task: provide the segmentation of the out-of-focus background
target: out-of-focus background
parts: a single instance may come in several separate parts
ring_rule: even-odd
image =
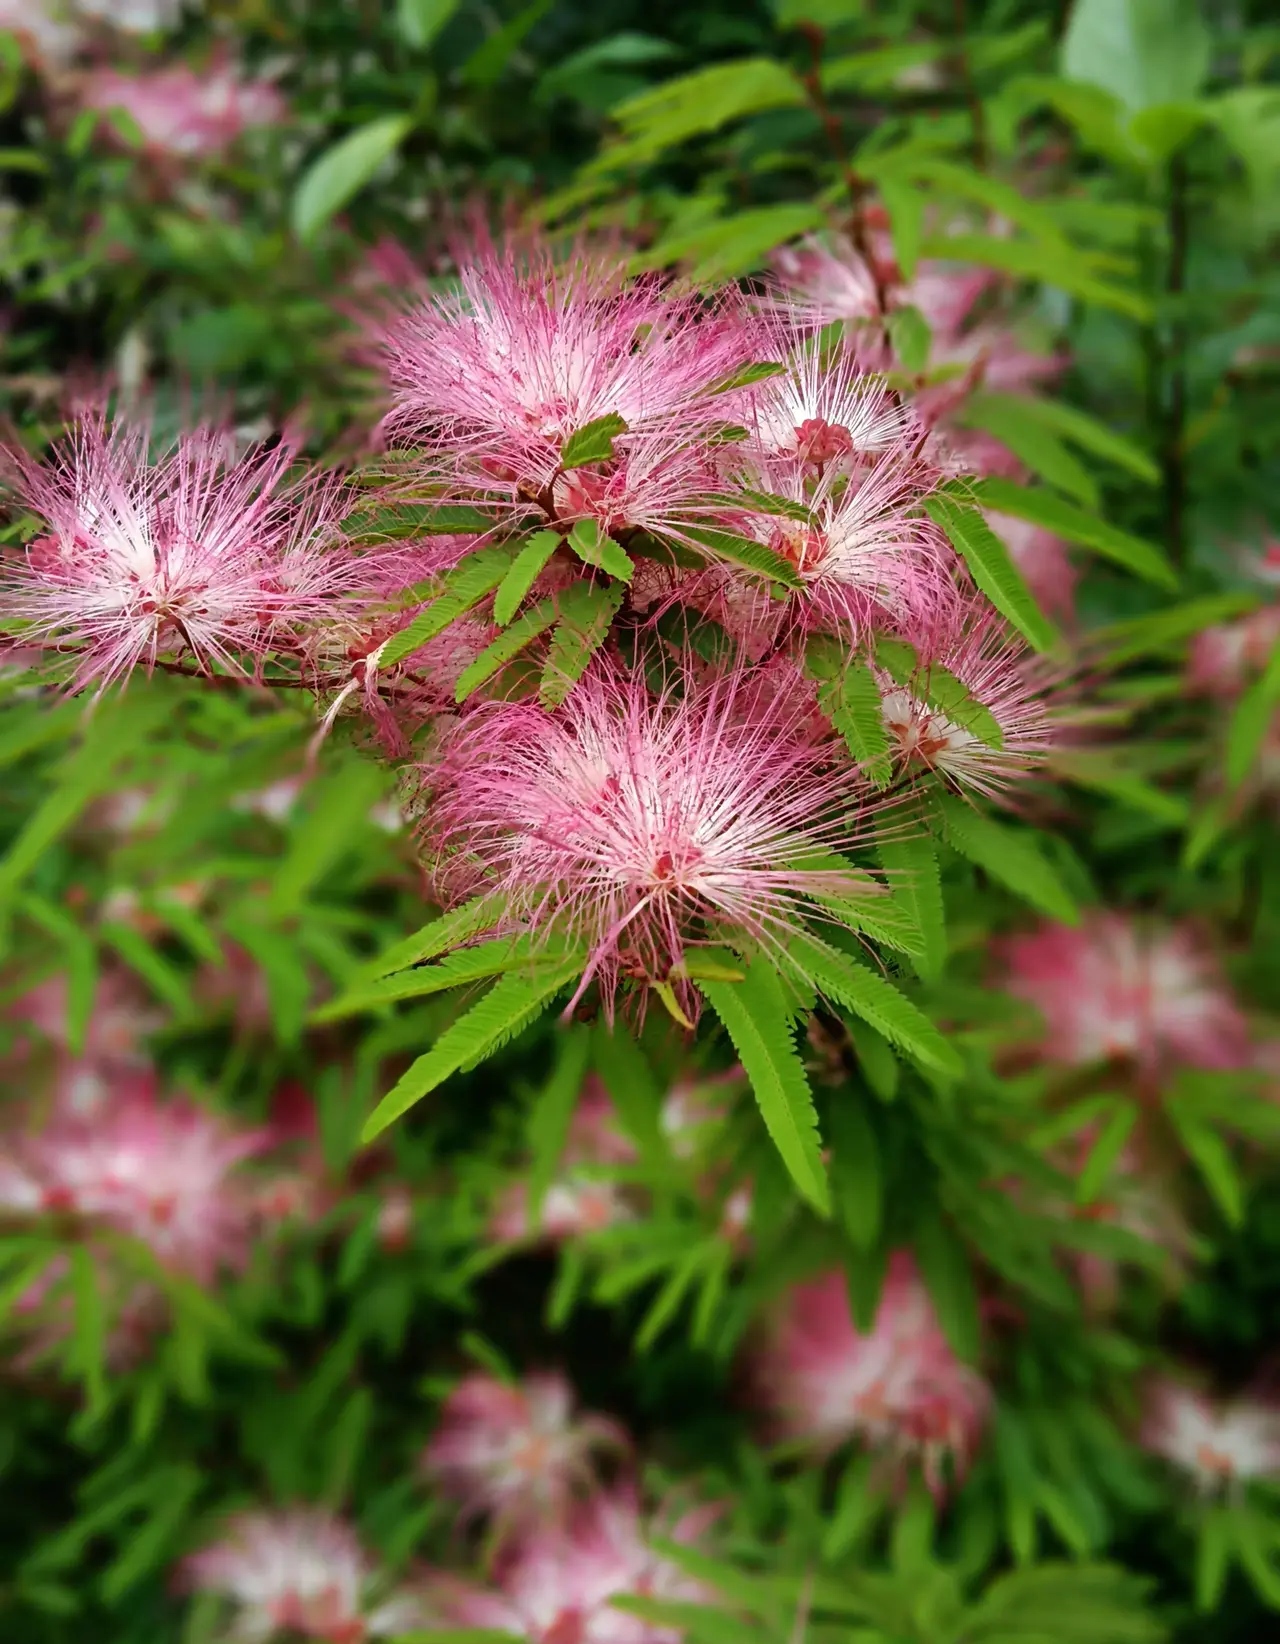
[[[357,1139],[372,1103],[459,1007],[434,998],[332,1024],[312,1013],[426,915],[406,796],[366,749],[339,734],[309,763],[313,703],[156,676],[94,707],[35,682],[16,629],[0,654],[0,1603],[2,1644],[456,1637],[477,1626],[554,1644],[735,1644],[825,1636],[852,1644],[1227,1644],[1271,1637],[1280,1603],[1280,661],[1280,25],[1264,0],[531,0],[0,1],[0,397],[12,444],[42,450],[78,401],[107,391],[167,431],[213,407],[250,440],[290,425],[317,463],[374,465],[386,400],[369,339],[381,314],[449,284],[485,224],[703,284],[774,281],[857,314],[851,215],[875,237],[899,360],[938,401],[1010,553],[1062,636],[1081,727],[1032,803],[1042,854],[1012,860],[985,834],[945,855],[935,923],[941,959],[918,996],[963,1048],[971,1076],[942,1103],[918,1093],[874,1035],[832,1114],[858,1164],[826,1229],[795,1204],[723,1042],[646,1036],[634,1060],[606,1035],[582,1066],[540,1029],[476,1073],[460,1073],[371,1149]],[[873,1375],[852,1348],[875,1322],[891,1360],[908,1337],[934,1377],[915,1428],[842,1427],[840,1374]],[[544,1500],[512,1540],[501,1494],[546,1488],[586,1499],[569,1534]],[[834,1407],[768,1414],[787,1375]],[[804,1054],[816,1080],[840,1061],[815,1027]],[[32,522],[7,509],[4,551],[19,552]],[[568,1382],[596,1424],[567,1416]]]

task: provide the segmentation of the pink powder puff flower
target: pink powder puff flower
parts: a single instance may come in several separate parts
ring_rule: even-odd
[[[1040,606],[1049,616],[1068,621],[1073,615],[1077,572],[1065,543],[1052,533],[1027,521],[989,511],[986,515],[988,524],[1009,550],[1010,556]]]
[[[129,75],[110,67],[97,67],[85,75],[79,94],[82,107],[106,114],[119,109],[133,120],[149,153],[165,159],[194,160],[210,158],[226,150],[248,129],[279,124],[286,117],[287,107],[278,89],[266,81],[244,81],[232,63],[224,60],[197,70],[183,63]]]
[[[1010,632],[999,615],[982,599],[957,601],[945,618],[918,636],[918,671],[903,681],[879,666],[874,669],[881,692],[883,720],[893,753],[903,769],[915,766],[936,771],[956,786],[993,798],[1046,758],[1053,741],[1053,724],[1045,700],[1047,678],[1040,664]],[[944,672],[963,687],[970,700],[946,712],[938,697],[945,698]]]
[[[920,504],[937,477],[935,469],[893,449],[851,466],[829,462],[814,484],[807,469],[797,463],[762,464],[750,480],[755,489],[781,498],[796,511],[796,517],[751,512],[733,522],[737,530],[766,544],[794,567],[804,586],[794,597],[812,621],[836,625],[860,636],[891,621],[912,627],[929,620],[939,600],[949,597],[954,556],[942,533],[920,511]]]
[[[600,1493],[575,1507],[566,1522],[538,1528],[516,1538],[497,1558],[495,1588],[485,1590],[443,1575],[430,1585],[435,1607],[450,1625],[504,1630],[533,1644],[680,1644],[680,1631],[613,1608],[609,1600],[624,1595],[705,1603],[713,1600],[712,1592],[652,1549],[648,1537],[654,1532],[675,1543],[692,1544],[720,1511],[717,1507],[693,1509],[671,1523],[645,1527],[633,1489],[624,1486]]]
[[[657,277],[626,282],[619,262],[580,254],[559,268],[545,249],[483,246],[461,271],[456,292],[432,296],[387,331],[388,376],[398,398],[387,427],[433,455],[464,491],[476,482],[476,472],[508,473],[530,499],[545,488],[559,468],[563,441],[604,416],[621,416],[627,430],[689,428],[714,417],[712,388],[746,358],[743,328],[736,310],[710,309],[696,296],[671,296]]]
[[[317,1508],[244,1512],[227,1521],[223,1538],[183,1560],[178,1577],[183,1589],[221,1594],[236,1606],[230,1637],[248,1644],[266,1644],[283,1633],[328,1644],[357,1644],[374,1637],[392,1637],[426,1624],[423,1606],[410,1591],[390,1592],[349,1524]]]
[[[740,1066],[707,1078],[685,1077],[673,1084],[664,1099],[660,1113],[660,1126],[675,1155],[681,1158],[691,1158],[724,1123],[735,1095],[742,1089],[745,1076]]]
[[[990,1413],[992,1393],[982,1377],[956,1359],[940,1327],[933,1306],[908,1254],[898,1250],[891,1258],[875,1322],[865,1335],[853,1325],[844,1275],[837,1270],[791,1289],[752,1365],[754,1383],[782,1438],[800,1441],[822,1456],[854,1437],[902,1458],[919,1457],[929,1486],[937,1492],[947,1458],[962,1470],[974,1451]]]
[[[208,1285],[224,1268],[241,1269],[249,1258],[252,1231],[249,1200],[232,1172],[246,1159],[265,1150],[270,1138],[263,1131],[238,1131],[190,1103],[177,1100],[160,1103],[150,1082],[131,1082],[86,1114],[62,1111],[17,1151],[21,1164],[40,1185],[42,1209],[74,1216],[139,1240],[167,1267]]]
[[[120,1077],[135,1073],[149,1065],[143,1041],[163,1024],[163,1014],[148,1003],[128,974],[108,969],[99,976],[79,1055],[72,1052],[69,1039],[67,979],[62,974],[50,978],[20,997],[6,1012],[22,1031],[31,1027],[54,1047],[53,1087],[60,1104],[70,1111],[88,1112],[103,1101]],[[29,1068],[34,1047],[24,1036],[12,1061]]]
[[[1120,1058],[1150,1072],[1179,1063],[1213,1070],[1246,1066],[1250,1055],[1248,1024],[1214,963],[1190,929],[1177,926],[1145,927],[1119,913],[1101,912],[1088,917],[1078,928],[1049,924],[1004,943],[1004,985],[1008,992],[1034,1006],[1045,1023],[1038,1051],[1048,1061],[1081,1066]]]
[[[562,1374],[551,1372],[528,1375],[514,1384],[478,1372],[464,1378],[443,1403],[438,1430],[423,1455],[423,1469],[444,1494],[461,1504],[464,1516],[493,1514],[506,1530],[522,1523],[535,1530],[563,1517],[577,1492],[588,1490],[595,1481],[595,1461],[598,1451],[626,1451],[630,1439],[619,1423],[598,1414],[576,1414],[573,1389]]]
[[[888,386],[882,375],[872,370],[865,352],[847,341],[833,347],[820,348],[813,338],[780,327],[761,352],[770,358],[776,353],[788,369],[762,382],[751,392],[746,420],[752,444],[768,460],[784,456],[819,472],[829,462],[842,462],[856,454],[907,449],[924,438],[910,410]]]
[[[58,5],[55,0],[0,0],[0,30],[13,35],[27,61],[40,73],[47,76],[65,67],[75,55],[81,43],[82,33],[66,6]]]
[[[299,650],[316,624],[333,620],[335,601],[360,585],[360,563],[340,543],[336,524],[347,507],[340,484],[329,476],[288,477],[296,452],[288,441],[234,458],[229,430],[206,426],[181,436],[153,463],[148,460],[148,426],[92,412],[81,417],[43,465],[14,450],[9,453],[21,502],[46,521],[48,532],[28,545],[25,558],[0,570],[0,616],[29,623],[29,636],[75,644],[81,649],[75,684],[111,683],[167,654],[189,653],[203,670],[215,663],[241,674],[240,655],[251,656],[257,668],[272,649]]]
[[[773,254],[773,268],[791,309],[802,322],[812,327],[876,318],[880,311],[879,295],[871,269],[845,236],[833,236],[831,244],[810,236],[797,245],[783,248]]]
[[[1264,606],[1233,621],[1211,626],[1195,635],[1188,655],[1187,684],[1192,691],[1216,697],[1230,698],[1242,691],[1252,677],[1261,672],[1280,639],[1280,602]]]
[[[380,1248],[391,1253],[399,1253],[409,1248],[413,1240],[416,1215],[413,1197],[407,1188],[395,1183],[382,1193],[375,1218],[375,1228]]]
[[[1259,1478],[1280,1477],[1280,1408],[1245,1398],[1218,1406],[1188,1385],[1161,1378],[1150,1388],[1139,1440],[1146,1449],[1190,1475],[1202,1493],[1212,1493]]]
[[[816,742],[795,705],[744,673],[717,676],[652,695],[643,677],[597,666],[553,715],[529,703],[487,704],[469,713],[446,743],[426,821],[427,839],[446,868],[452,858],[471,864],[469,892],[486,887],[506,896],[502,928],[580,944],[588,951],[578,996],[596,976],[610,1014],[622,981],[673,982],[686,1010],[696,1010],[698,1000],[677,971],[687,950],[725,931],[763,943],[780,943],[826,900],[867,895],[867,878],[854,870],[812,865],[815,854],[851,841],[858,824],[847,812],[861,795],[858,774],[832,742]]]

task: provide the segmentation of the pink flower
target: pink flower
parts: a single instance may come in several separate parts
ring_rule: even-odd
[[[1073,613],[1077,572],[1063,540],[1043,528],[1011,516],[988,512],[987,519],[993,531],[1005,544],[1016,567],[1020,571],[1041,608],[1048,614],[1059,619],[1069,619]]]
[[[1219,697],[1234,697],[1265,667],[1273,649],[1280,640],[1280,602],[1264,606],[1231,622],[1215,625],[1201,631],[1193,639],[1188,658],[1187,683],[1193,691]]]
[[[817,328],[838,321],[858,321],[877,317],[880,308],[875,279],[868,265],[845,236],[833,236],[834,249],[816,237],[807,238],[798,245],[780,249],[773,257],[773,267],[786,294],[789,307],[802,322]]]
[[[1247,1022],[1210,958],[1189,929],[1176,926],[1144,927],[1117,913],[1096,913],[1075,928],[1052,924],[1006,942],[1004,949],[1005,988],[1037,1009],[1045,1023],[1039,1053],[1047,1060],[1076,1066],[1122,1058],[1151,1073],[1182,1063],[1207,1069],[1245,1066],[1250,1054]]]
[[[13,1158],[40,1189],[40,1209],[67,1214],[135,1238],[148,1247],[163,1265],[205,1284],[212,1283],[222,1269],[242,1267],[248,1259],[252,1230],[248,1198],[233,1173],[237,1164],[266,1148],[269,1138],[261,1131],[237,1131],[186,1101],[159,1102],[150,1083],[134,1081],[102,1101],[86,1115],[61,1110],[45,1128],[18,1145]]]
[[[679,1644],[680,1632],[611,1607],[611,1598],[627,1595],[705,1603],[713,1598],[709,1590],[653,1550],[632,1489],[618,1488],[579,1504],[565,1523],[544,1526],[517,1539],[498,1557],[495,1588],[486,1591],[445,1577],[432,1585],[437,1608],[451,1625],[505,1630],[534,1644]],[[717,1510],[702,1507],[656,1530],[671,1542],[691,1543],[701,1534]]]
[[[623,1427],[602,1415],[575,1415],[573,1389],[562,1375],[552,1372],[529,1375],[516,1384],[478,1373],[465,1377],[447,1398],[441,1412],[440,1424],[422,1459],[427,1473],[444,1494],[460,1503],[465,1515],[494,1514],[505,1527],[526,1523],[532,1530],[563,1517],[576,1492],[589,1489],[594,1482],[596,1452],[626,1450],[629,1442]]]
[[[281,123],[287,108],[277,88],[265,81],[242,81],[234,65],[224,60],[199,71],[183,63],[128,75],[110,67],[98,67],[86,74],[80,91],[82,106],[105,114],[121,109],[137,125],[147,150],[160,157],[188,160],[207,159],[229,148],[247,129]]]
[[[755,489],[777,496],[793,506],[795,515],[754,513],[734,522],[737,530],[762,542],[792,564],[805,586],[796,597],[820,621],[850,630],[858,637],[891,621],[911,628],[928,619],[940,600],[951,595],[952,550],[935,526],[920,513],[920,503],[937,479],[936,471],[909,453],[892,449],[855,463],[829,462],[814,482],[811,467],[797,462],[762,464],[752,480]]]
[[[973,1453],[989,1415],[992,1394],[982,1377],[959,1361],[950,1348],[910,1257],[900,1250],[892,1255],[874,1326],[864,1335],[851,1322],[845,1276],[837,1270],[791,1290],[753,1364],[754,1382],[781,1435],[824,1455],[854,1437],[900,1457],[919,1457],[931,1487],[938,1489],[947,1457],[960,1469]]]
[[[147,1067],[144,1039],[163,1024],[163,1013],[150,1006],[128,974],[108,969],[99,976],[79,1055],[72,1053],[69,1040],[67,980],[62,974],[50,978],[20,997],[6,1012],[20,1031],[32,1027],[54,1047],[53,1087],[59,1101],[69,1110],[87,1112],[107,1096],[120,1077]],[[33,1045],[24,1037],[14,1058],[31,1078]]]
[[[65,67],[75,55],[81,42],[81,32],[66,7],[57,5],[55,0],[0,0],[0,29],[14,36],[28,62],[40,73],[47,75]]]
[[[846,463],[850,457],[871,452],[908,449],[924,437],[912,414],[859,349],[847,341],[835,348],[820,348],[814,340],[777,325],[765,333],[765,345],[760,351],[766,359],[778,358],[788,366],[784,373],[762,381],[751,393],[746,420],[752,445],[768,460],[784,456],[818,472],[829,462]]]
[[[1145,1448],[1190,1475],[1205,1494],[1241,1484],[1256,1478],[1280,1477],[1280,1408],[1244,1398],[1218,1407],[1189,1386],[1170,1380],[1159,1380],[1150,1388],[1140,1439]]]
[[[273,648],[297,652],[309,644],[309,629],[333,618],[335,601],[359,585],[360,563],[340,543],[336,526],[346,507],[340,485],[327,476],[289,477],[296,451],[288,441],[235,458],[229,431],[206,426],[181,436],[153,462],[148,460],[149,429],[92,412],[80,418],[42,466],[20,452],[9,453],[22,503],[47,522],[47,533],[28,544],[25,559],[0,570],[0,616],[30,623],[29,635],[80,647],[75,683],[113,682],[165,655],[188,653],[198,666],[242,671],[241,656],[260,662]]]
[[[234,1637],[248,1644],[266,1644],[282,1633],[330,1644],[360,1644],[372,1637],[391,1637],[426,1624],[422,1604],[408,1591],[384,1595],[387,1587],[348,1524],[319,1509],[296,1508],[287,1510],[245,1512],[228,1521],[223,1538],[184,1560],[178,1576],[186,1589],[221,1594],[235,1604]]]
[[[520,1241],[532,1237],[558,1243],[632,1219],[634,1213],[619,1182],[570,1169],[549,1185],[543,1197],[535,1224],[530,1225],[528,1189],[524,1181],[512,1181],[500,1196],[490,1223],[490,1236],[501,1241]]]
[[[682,1158],[692,1157],[723,1125],[736,1095],[743,1087],[745,1076],[739,1066],[724,1073],[700,1078],[690,1076],[679,1079],[670,1088],[663,1102],[660,1114],[661,1127],[675,1155]]]
[[[836,865],[813,866],[814,855],[853,837],[848,809],[858,801],[858,775],[833,744],[814,741],[797,706],[744,674],[724,675],[652,695],[642,677],[597,668],[582,681],[555,715],[527,703],[485,705],[465,717],[446,747],[426,821],[427,836],[444,867],[471,864],[471,889],[500,889],[508,900],[503,926],[583,945],[588,957],[579,992],[598,976],[609,1011],[624,980],[665,983],[690,947],[723,936],[776,944],[827,899],[865,895],[865,877]],[[695,1010],[697,1003],[677,972],[673,985]]]
[[[881,692],[882,716],[892,751],[902,768],[921,767],[937,771],[953,784],[993,798],[1044,759],[1053,741],[1053,725],[1045,701],[1046,675],[985,599],[955,601],[944,617],[918,634],[916,672],[903,678],[880,666],[874,669]]]
[[[571,435],[605,416],[619,416],[631,433],[688,423],[692,406],[706,422],[708,390],[746,357],[741,329],[733,313],[706,310],[698,297],[671,296],[656,277],[626,282],[620,260],[577,257],[559,268],[544,249],[483,246],[461,271],[457,292],[432,297],[388,329],[388,374],[398,397],[388,425],[433,455],[464,489],[480,474],[507,471],[528,497],[543,491],[559,468],[562,443]]]

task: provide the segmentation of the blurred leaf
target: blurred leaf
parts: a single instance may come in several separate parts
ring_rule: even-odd
[[[1147,581],[1171,591],[1178,587],[1177,575],[1160,550],[1150,543],[1117,529],[1047,492],[1027,487],[999,477],[990,477],[977,482],[976,489],[984,505],[1041,526],[1073,543],[1089,548]]]
[[[1138,111],[1194,98],[1211,66],[1212,42],[1196,0],[1074,0],[1062,46],[1061,67],[1066,78],[1091,84],[1111,93],[1129,110]]]
[[[311,239],[366,185],[381,166],[397,150],[412,126],[412,118],[406,115],[386,115],[349,133],[315,159],[300,179],[293,197],[291,219],[294,232],[303,242]]]
[[[424,49],[430,45],[458,11],[460,0],[397,0],[397,22],[401,34],[408,44],[419,49]]]
[[[464,83],[479,89],[486,89],[497,85],[528,33],[551,8],[554,0],[532,0],[514,16],[491,34],[464,64],[461,72]]]
[[[943,796],[934,802],[944,821],[947,841],[959,852],[984,870],[988,875],[1052,919],[1075,925],[1080,917],[1073,897],[1041,850],[1035,832],[995,821],[958,796]]]
[[[1232,714],[1227,731],[1225,764],[1228,785],[1238,787],[1249,773],[1262,748],[1280,701],[1280,643],[1273,648],[1266,667],[1261,676],[1243,693]]]
[[[902,819],[884,821],[877,830],[876,851],[891,887],[895,903],[919,935],[919,952],[911,955],[917,973],[928,980],[940,975],[946,964],[947,944],[944,908],[936,850],[931,839],[924,832],[906,833]]]

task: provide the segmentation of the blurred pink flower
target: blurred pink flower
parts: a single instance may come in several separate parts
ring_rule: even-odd
[[[875,1321],[869,1333],[859,1333],[851,1318],[845,1276],[837,1270],[789,1291],[750,1367],[756,1392],[776,1420],[778,1433],[823,1454],[856,1437],[899,1458],[919,1458],[931,1489],[940,1490],[946,1459],[962,1470],[974,1452],[990,1413],[991,1391],[981,1376],[957,1360],[940,1328],[934,1308],[908,1254],[898,1250],[891,1258]]]
[[[74,57],[82,42],[83,34],[69,6],[57,4],[57,0],[0,0],[0,30],[10,33],[15,37],[27,61],[41,74],[50,75],[65,67]]]
[[[56,1098],[66,1109],[87,1112],[105,1097],[120,1076],[138,1072],[149,1065],[143,1041],[164,1023],[164,1014],[149,1003],[131,978],[119,970],[105,969],[98,977],[79,1054],[72,1053],[69,1038],[69,993],[66,976],[55,975],[20,997],[6,1012],[22,1033],[17,1054],[9,1064],[21,1066],[27,1079],[37,1075],[38,1063],[33,1066],[34,1045],[25,1030],[32,1028],[54,1047],[52,1088]]]
[[[676,1543],[694,1543],[718,1513],[718,1508],[697,1508],[674,1520],[645,1526],[633,1490],[623,1487],[599,1494],[578,1505],[565,1523],[546,1525],[517,1538],[498,1556],[493,1589],[482,1589],[443,1575],[430,1584],[433,1607],[450,1625],[504,1630],[535,1644],[679,1644],[680,1632],[611,1607],[610,1599],[624,1594],[666,1600],[712,1602],[712,1592],[652,1549],[648,1539],[651,1532]]]
[[[1205,1494],[1245,1483],[1252,1479],[1280,1477],[1280,1408],[1244,1398],[1218,1406],[1188,1385],[1162,1378],[1149,1388],[1140,1438],[1144,1447],[1189,1475]]]
[[[814,854],[856,833],[848,812],[861,792],[857,773],[831,742],[815,742],[798,708],[744,673],[712,677],[680,696],[673,687],[653,696],[643,677],[596,668],[553,715],[529,703],[486,704],[467,715],[444,748],[424,829],[429,848],[446,866],[455,854],[474,866],[474,889],[500,889],[506,896],[505,928],[583,944],[586,951],[579,994],[597,977],[610,1013],[623,982],[671,982],[686,1010],[697,1010],[696,997],[675,971],[687,950],[726,929],[765,943],[783,940],[816,899],[866,895],[865,875],[811,864]]]
[[[328,1644],[362,1644],[369,1638],[392,1637],[426,1624],[423,1606],[410,1591],[390,1592],[349,1524],[320,1509],[296,1508],[284,1510],[244,1512],[226,1522],[224,1537],[185,1559],[179,1569],[179,1583],[184,1589],[221,1594],[236,1606],[231,1636],[248,1644],[266,1644],[283,1633]]]
[[[541,1203],[535,1224],[530,1227],[528,1190],[524,1181],[513,1181],[500,1195],[490,1222],[490,1236],[501,1241],[515,1241],[542,1237],[555,1243],[600,1230],[635,1216],[619,1182],[569,1169],[548,1186]]]
[[[129,75],[107,65],[88,71],[79,90],[82,106],[106,114],[120,109],[136,124],[147,151],[167,159],[194,160],[208,158],[227,150],[247,129],[278,124],[286,117],[287,107],[278,89],[267,81],[244,81],[233,64],[225,59],[199,70],[182,63]]]
[[[339,481],[323,474],[292,477],[296,451],[288,440],[234,457],[230,431],[206,426],[182,435],[153,462],[149,457],[150,431],[144,422],[109,421],[96,411],[81,417],[43,464],[14,449],[7,455],[22,503],[47,522],[48,532],[28,544],[24,558],[0,566],[0,615],[31,623],[30,635],[80,648],[75,684],[112,683],[165,654],[186,654],[202,669],[216,663],[239,674],[247,657],[257,669],[272,649],[306,650],[314,627],[335,617],[336,602],[360,585],[360,562],[340,541],[337,524],[347,506]]]
[[[1232,697],[1242,691],[1253,676],[1261,672],[1280,639],[1280,606],[1280,602],[1264,606],[1230,622],[1214,625],[1194,635],[1188,657],[1187,682],[1192,691],[1218,697]]]
[[[15,1142],[10,1160],[39,1187],[39,1210],[69,1215],[140,1240],[167,1267],[208,1285],[225,1268],[241,1268],[248,1260],[252,1232],[249,1199],[234,1167],[265,1150],[271,1140],[265,1131],[241,1131],[184,1100],[159,1101],[151,1082],[134,1080],[102,1100],[88,1114],[59,1110],[44,1128]]]
[[[1045,924],[1033,933],[1008,939],[1003,948],[1004,987],[1036,1008],[1045,1023],[1038,1050],[1045,1059],[1074,1066],[1122,1058],[1151,1073],[1182,1064],[1215,1070],[1245,1066],[1250,1058],[1248,1023],[1212,959],[1188,927],[1144,926],[1119,913],[1105,912],[1088,916],[1079,927]]]
[[[563,1517],[574,1497],[595,1482],[597,1453],[626,1451],[629,1439],[622,1425],[600,1414],[576,1414],[573,1389],[561,1373],[547,1372],[528,1375],[512,1384],[481,1373],[465,1376],[443,1403],[438,1430],[423,1455],[424,1471],[443,1493],[460,1504],[465,1516],[493,1514],[507,1531],[518,1525],[543,1529]]]

